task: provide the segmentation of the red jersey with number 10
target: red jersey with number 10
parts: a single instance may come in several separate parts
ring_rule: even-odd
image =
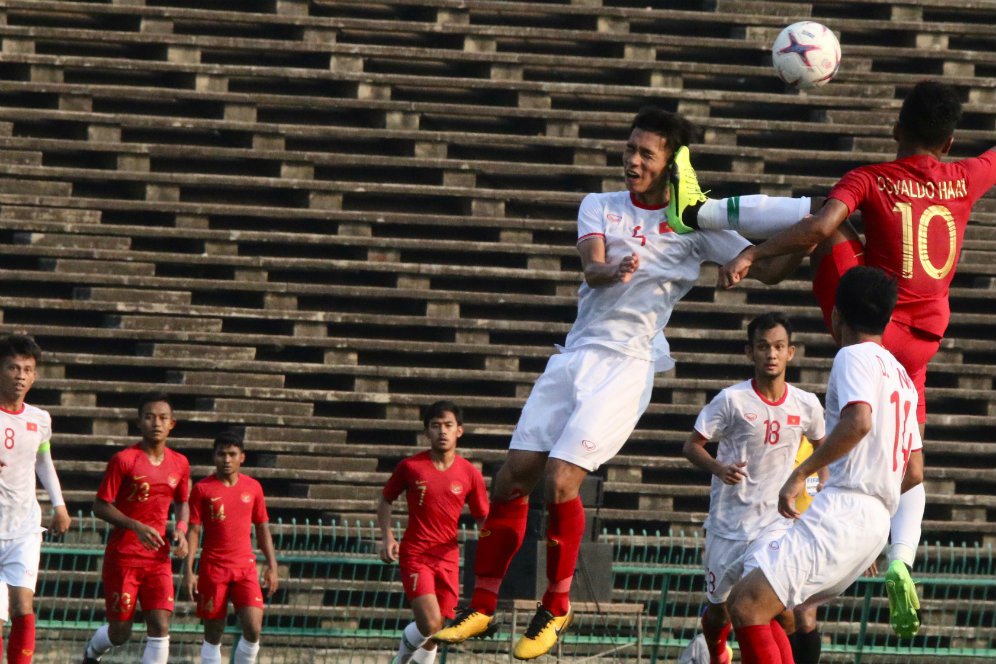
[[[268,517],[262,488],[258,481],[240,473],[234,485],[228,487],[215,474],[201,480],[194,485],[190,500],[190,525],[202,525],[202,545],[201,561],[238,569],[255,564],[256,560],[252,545],[251,533],[252,525],[267,522]]]
[[[112,504],[126,516],[155,528],[165,538],[170,502],[185,503],[189,496],[189,461],[181,454],[166,447],[162,463],[154,466],[140,444],[136,444],[115,454],[110,461],[96,497]],[[143,566],[153,561],[159,562],[168,561],[171,543],[167,541],[156,552],[146,549],[133,530],[115,527],[106,546],[106,555],[115,558],[119,565]]]
[[[469,505],[471,513],[476,519],[483,519],[488,514],[488,500],[483,478],[480,471],[458,454],[448,469],[440,470],[435,467],[429,452],[425,451],[401,461],[383,489],[383,496],[389,503],[406,491],[409,516],[408,525],[402,539],[400,547],[402,555],[426,554],[439,559],[458,560],[457,531],[459,516],[465,503]]]
[[[960,253],[965,230],[974,203],[996,183],[996,152],[991,150],[978,157],[948,163],[942,162],[929,155],[916,155],[889,162],[860,167],[847,173],[829,193],[829,197],[842,201],[851,212],[861,209],[865,230],[865,264],[882,269],[898,279],[898,300],[893,319],[942,338],[950,318],[948,294]]]

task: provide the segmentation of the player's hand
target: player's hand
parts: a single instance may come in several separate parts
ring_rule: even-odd
[[[737,484],[748,477],[747,473],[745,469],[747,462],[737,462],[724,466],[722,473],[718,476],[726,485],[733,485]]]
[[[634,252],[628,256],[624,257],[620,262],[617,268],[616,275],[616,279],[622,283],[626,283],[630,281],[634,273],[639,267],[640,263],[638,254]]]
[[[72,521],[67,509],[64,505],[62,505],[54,508],[54,513],[50,522],[49,529],[54,535],[61,535],[68,531],[71,525]]]
[[[734,287],[746,278],[753,263],[753,247],[748,247],[735,258],[720,268],[718,276],[718,285],[724,289],[728,289]]]
[[[165,541],[160,533],[153,527],[143,523],[136,523],[133,529],[144,548],[153,551],[160,549],[165,543]]]
[[[267,566],[264,572],[262,585],[266,592],[267,598],[271,598],[278,589],[280,584],[279,579],[278,570],[274,567]]]
[[[399,545],[397,541],[392,535],[387,539],[381,541],[379,552],[380,559],[385,563],[393,563],[398,559],[399,553]]]
[[[178,558],[182,559],[187,557],[189,550],[186,535],[182,531],[176,530],[173,534],[172,542],[173,546],[173,555]]]
[[[864,572],[863,576],[873,578],[878,576],[878,570],[877,561],[873,561],[868,569]]]
[[[805,478],[800,476],[797,472],[793,472],[783,486],[779,492],[778,511],[783,517],[795,519],[799,517],[801,513],[797,511],[795,506],[797,498],[805,491]]]
[[[197,590],[197,583],[198,579],[197,575],[189,571],[185,571],[181,583],[181,589],[184,590],[190,599],[196,601],[198,593]]]

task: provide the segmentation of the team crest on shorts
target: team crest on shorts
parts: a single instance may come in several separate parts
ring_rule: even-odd
[[[241,501],[246,504],[250,503],[252,499],[252,495],[249,493],[242,493],[240,497]]]
[[[589,452],[596,450],[596,445],[594,441],[583,439],[581,442],[582,447]]]
[[[459,482],[453,482],[450,486],[450,491],[455,495],[459,495],[463,493],[463,485]]]
[[[780,548],[779,546],[779,542],[777,541],[771,541],[768,546],[772,551],[776,551]]]
[[[170,474],[167,479],[167,482],[170,487],[176,487],[178,483],[179,479],[174,475]]]

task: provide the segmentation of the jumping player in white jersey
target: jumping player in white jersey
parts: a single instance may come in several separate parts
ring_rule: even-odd
[[[680,116],[651,107],[637,113],[623,155],[626,190],[587,196],[581,203],[578,216],[578,244],[585,280],[579,290],[578,315],[561,352],[555,354],[534,386],[515,429],[506,461],[496,476],[490,513],[482,530],[475,563],[475,586],[469,607],[457,615],[451,625],[433,635],[438,641],[455,643],[486,634],[492,627],[498,591],[512,558],[524,539],[530,492],[543,480],[549,509],[547,563],[548,588],[529,627],[513,648],[515,658],[531,660],[549,651],[572,619],[569,594],[586,519],[578,493],[584,477],[617,454],[649,403],[655,371],[673,367],[662,331],[675,305],[695,284],[702,262],[721,263],[743,251],[750,244],[731,230],[682,235],[671,232],[664,217],[673,155],[689,141],[692,126]],[[764,266],[761,279],[775,280],[784,273],[784,260]]]
[[[833,361],[826,398],[827,436],[822,445],[791,473],[779,493],[779,512],[788,518],[799,518],[781,539],[772,542],[748,560],[748,567],[754,567],[733,589],[728,602],[744,664],[778,664],[793,661],[782,656],[770,628],[770,620],[786,608],[815,605],[837,596],[870,566],[888,542],[890,519],[898,507],[903,475],[911,453],[923,446],[916,420],[917,390],[904,367],[880,344],[897,299],[897,282],[877,268],[861,266],[850,269],[841,277],[832,314],[833,330],[842,347]],[[828,464],[830,469],[826,485],[800,519],[794,504],[810,474]]]
[[[49,496],[55,512],[49,528],[56,534],[63,534],[71,525],[50,451],[51,417],[48,412],[25,403],[25,397],[35,382],[37,364],[41,358],[41,349],[32,337],[21,335],[11,335],[0,339],[0,433],[3,439],[0,448],[0,580],[6,583],[12,620],[6,660],[10,664],[26,664],[32,661],[35,644],[35,617],[33,611],[33,598],[39,569],[41,538],[45,529],[41,527],[42,513],[36,497],[36,474]]]
[[[731,627],[726,601],[733,584],[743,576],[745,558],[782,535],[792,522],[777,514],[778,490],[794,466],[803,435],[818,446],[824,434],[824,413],[817,396],[787,383],[785,377],[787,366],[794,356],[791,321],[781,313],[773,312],[756,317],[748,326],[748,343],[744,350],[754,366],[754,378],[721,390],[699,414],[693,432],[684,445],[683,454],[696,466],[712,474],[709,514],[705,522],[706,538],[704,560],[707,606],[701,620],[711,664],[730,664],[727,640]],[[780,643],[789,649],[789,640],[774,620],[771,629]],[[716,458],[705,449],[706,442],[719,440]]]

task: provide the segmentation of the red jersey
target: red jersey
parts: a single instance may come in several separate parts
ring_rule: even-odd
[[[457,454],[448,469],[440,470],[435,467],[428,450],[401,461],[383,489],[383,496],[389,503],[406,491],[409,519],[400,547],[403,555],[426,554],[437,558],[458,560],[457,536],[458,520],[464,504],[468,504],[472,515],[477,519],[483,519],[488,514],[488,501],[483,476],[470,462]]]
[[[256,559],[252,544],[251,533],[252,525],[269,521],[262,488],[257,480],[239,473],[235,485],[227,486],[213,474],[195,483],[190,500],[190,524],[202,526],[202,546],[201,561],[238,569],[250,565],[255,565]]]
[[[170,502],[185,503],[189,496],[189,461],[181,454],[166,447],[163,460],[159,465],[153,465],[140,445],[136,444],[117,453],[110,460],[102,482],[96,494],[97,498],[112,504],[126,516],[153,527],[165,538]],[[160,562],[169,560],[170,541],[156,551],[146,549],[132,530],[115,527],[107,543],[106,554],[116,556],[120,565],[143,566],[152,561]]]
[[[889,162],[859,167],[849,172],[834,187],[828,195],[846,204],[850,212],[861,209],[865,228],[865,264],[883,269],[898,280],[898,300],[893,319],[941,338],[946,330],[950,316],[948,293],[961,250],[964,234],[973,204],[996,183],[996,152],[990,150],[978,157],[947,163],[942,162],[929,155],[916,155]]]

